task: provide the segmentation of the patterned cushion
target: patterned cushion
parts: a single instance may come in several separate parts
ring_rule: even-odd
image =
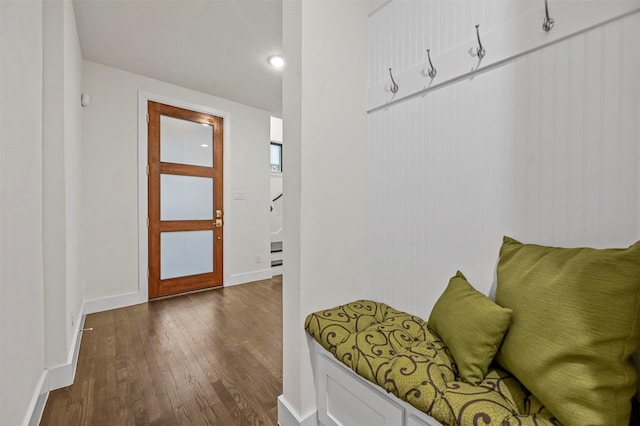
[[[419,318],[396,310],[384,304],[366,300],[362,300],[308,315],[305,322],[305,330],[339,360],[363,377],[426,413],[445,425],[464,425],[475,424],[507,426],[512,425],[560,425],[547,409],[510,374],[493,366],[479,385],[472,385],[462,381],[453,357],[441,338],[429,330],[426,322]]]

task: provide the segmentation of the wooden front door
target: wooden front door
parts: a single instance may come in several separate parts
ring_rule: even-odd
[[[223,163],[222,159],[223,139],[223,118],[149,101],[148,106],[148,188],[149,299],[162,296],[223,285],[223,262]]]

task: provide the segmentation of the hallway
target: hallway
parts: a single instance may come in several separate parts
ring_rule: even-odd
[[[50,393],[42,419],[41,425],[209,425],[275,425],[277,421],[277,396],[282,393],[282,275],[269,280],[175,297],[120,309],[87,315],[74,385]]]

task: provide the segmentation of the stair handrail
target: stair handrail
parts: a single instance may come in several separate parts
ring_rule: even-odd
[[[283,193],[280,194],[272,200],[272,203],[283,197]],[[270,212],[274,211],[273,210],[273,205],[270,205]]]

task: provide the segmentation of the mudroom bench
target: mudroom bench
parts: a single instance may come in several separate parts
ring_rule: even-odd
[[[534,396],[523,389],[513,376],[497,368],[490,370],[479,387],[460,380],[457,365],[443,341],[429,329],[426,322],[419,318],[396,310],[384,304],[366,300],[361,300],[332,309],[313,313],[307,317],[306,330],[314,340],[319,421],[325,426],[370,426],[377,425],[400,426],[434,426],[442,424],[474,425],[479,424],[513,424],[550,425],[559,424]],[[478,423],[477,418],[485,419],[485,423]]]
[[[315,364],[316,368],[315,373],[319,424],[326,426],[366,425],[421,426],[437,426],[441,425],[435,419],[392,394],[366,380],[338,361],[315,340],[312,344]]]
[[[473,288],[460,271],[455,274],[433,308],[428,321],[375,301],[361,300],[309,314],[304,322],[312,348],[319,425],[330,426],[538,425],[611,425],[626,426],[638,420],[631,418],[632,404],[638,388],[638,374],[632,356],[640,344],[640,242],[624,249],[559,248],[527,244],[505,237],[500,251],[495,302]]]

